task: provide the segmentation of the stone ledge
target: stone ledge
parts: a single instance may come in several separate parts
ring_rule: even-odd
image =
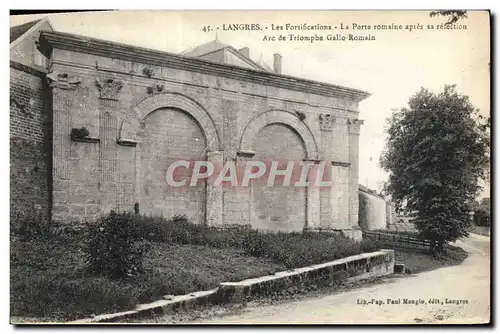
[[[238,150],[237,152],[237,156],[240,157],[249,158],[254,157],[256,153],[255,151],[245,150]]]
[[[218,288],[211,290],[194,292],[186,295],[176,296],[164,296],[167,298],[150,303],[137,305],[135,310],[116,313],[99,315],[95,317],[66,322],[70,324],[112,323],[129,319],[168,313],[174,311],[191,309],[199,305],[233,303],[245,304],[247,300],[270,291],[284,290],[292,286],[313,283],[319,285],[335,281],[344,277],[350,282],[393,274],[395,261],[394,250],[382,249],[376,252],[360,254],[324,263],[287,271],[278,272],[272,275],[248,279],[238,282],[221,282]]]
[[[351,163],[349,162],[333,161],[331,161],[331,165],[334,166],[346,167],[350,167]]]
[[[96,143],[100,142],[100,139],[95,137],[86,137],[84,138],[72,138],[70,139],[74,142],[94,143]]]
[[[301,285],[314,282],[315,285],[327,284],[344,277],[350,282],[356,281],[364,279],[392,274],[394,271],[394,263],[395,259],[393,250],[381,250],[376,252],[360,254],[337,260],[325,263],[278,273],[262,277],[244,280],[239,282],[233,282],[221,283],[217,292],[217,300],[222,300],[227,303],[240,303],[244,304],[246,300],[258,295],[264,295],[269,291],[273,291],[286,289],[292,286]]]
[[[305,162],[309,162],[315,164],[320,164],[322,160],[320,159],[316,159],[310,158],[312,159],[304,159],[301,161]]]
[[[122,138],[124,139],[119,139],[117,140],[117,144],[121,146],[134,147],[136,147],[138,143],[138,141],[130,139],[128,139]]]
[[[181,309],[186,310],[201,304],[206,304],[211,301],[211,297],[215,295],[217,288],[212,290],[195,292],[185,295],[173,296],[167,300],[158,300],[150,303],[137,305],[135,310],[121,312],[109,314],[104,314],[89,318],[67,322],[67,324],[78,324],[101,323],[112,323],[125,320],[136,319],[142,317],[163,314]]]

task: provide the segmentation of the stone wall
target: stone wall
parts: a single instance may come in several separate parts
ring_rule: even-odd
[[[266,229],[295,230],[302,226],[311,229],[349,229],[358,224],[357,195],[353,196],[353,184],[357,185],[358,145],[359,126],[357,102],[346,98],[338,98],[278,87],[260,83],[197,71],[169,67],[167,62],[160,66],[149,63],[108,57],[56,47],[51,50],[52,63],[50,77],[54,103],[54,202],[53,219],[63,221],[89,221],[111,209],[130,210],[138,202],[143,213],[161,213],[166,215],[186,213],[197,221],[204,220],[212,225],[225,224],[256,224]],[[327,189],[308,188],[296,193],[267,190],[260,197],[253,187],[224,187],[217,189],[209,184],[185,194],[192,204],[178,202],[183,195],[167,196],[163,188],[165,164],[172,159],[207,159],[221,167],[227,161],[242,161],[277,157],[303,160],[308,164],[325,164],[333,177],[333,186]],[[83,126],[90,130],[90,138],[83,142],[71,141],[70,130]],[[290,214],[297,217],[297,226],[289,222]],[[206,187],[205,195],[198,191]]]
[[[50,130],[51,126],[50,97],[44,85],[44,74],[17,63],[11,63],[10,72],[10,195],[11,217],[20,218],[34,215],[39,218],[45,219],[49,217],[50,208],[51,160],[51,135]]]
[[[372,193],[359,189],[359,225],[362,229],[367,230],[386,229],[388,225],[387,216],[387,210],[391,208],[388,207],[385,199],[381,196],[377,194]]]
[[[272,275],[248,279],[238,282],[233,282],[221,283],[215,293],[215,300],[220,302],[229,303],[245,303],[252,298],[272,295],[279,291],[285,290],[292,287],[299,288],[313,284],[319,287],[326,286],[343,281],[352,282],[393,274],[395,261],[394,250],[390,249],[384,249],[376,252],[360,254],[329,262],[309,266],[283,272],[278,272]]]
[[[47,66],[47,58],[37,49],[36,42],[38,39],[41,31],[48,31],[53,30],[48,21],[49,20],[45,20],[39,23],[31,30],[21,37],[17,39],[10,44],[10,61],[18,64],[22,64],[31,68],[43,71]]]

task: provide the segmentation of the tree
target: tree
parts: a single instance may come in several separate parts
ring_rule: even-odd
[[[475,211],[474,217],[474,221],[476,225],[481,226],[490,226],[491,218],[491,209],[490,205],[491,203],[490,198],[483,198]]]
[[[480,209],[484,210],[485,211],[490,212],[491,208],[491,201],[489,197],[485,198],[483,198],[480,203]]]
[[[439,16],[449,17],[449,21],[445,23],[445,25],[449,25],[455,23],[459,20],[465,18],[467,18],[467,11],[463,10],[443,10],[439,11],[434,11],[430,13],[430,17]]]
[[[408,108],[404,108],[394,114],[388,120],[388,137],[385,149],[381,157],[381,167],[390,173],[385,191],[392,196],[398,210],[403,207],[410,212],[415,212],[415,223],[421,237],[434,241],[440,251],[441,242],[454,241],[461,237],[467,236],[471,225],[469,214],[469,208],[474,201],[480,188],[478,184],[479,178],[483,178],[489,161],[489,139],[488,130],[489,118],[486,122],[470,102],[468,97],[457,93],[455,86],[445,86],[441,93],[435,94],[423,88],[409,99]]]

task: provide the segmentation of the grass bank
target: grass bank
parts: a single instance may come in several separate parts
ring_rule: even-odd
[[[139,216],[137,223],[151,247],[144,261],[144,268],[139,275],[121,279],[112,279],[89,270],[85,262],[86,229],[69,233],[55,234],[38,227],[36,233],[29,234],[30,238],[14,233],[11,237],[11,316],[46,318],[55,321],[67,321],[102,313],[128,310],[138,304],[160,299],[164,295],[176,295],[215,288],[220,282],[241,280],[271,274],[277,271],[329,261],[361,253],[374,251],[379,248],[376,242],[369,241],[357,242],[343,237],[314,233],[286,233],[272,234],[241,228],[218,230],[192,224],[183,219],[167,220],[163,218]]]
[[[480,226],[474,225],[471,231],[471,233],[479,234],[485,236],[490,236],[490,227],[484,226]]]
[[[450,245],[447,245],[442,253],[436,254],[434,255],[420,250],[397,248],[395,250],[395,258],[396,262],[403,263],[405,264],[407,273],[412,274],[433,270],[443,267],[457,265],[463,262],[468,255],[462,248]],[[412,237],[417,238],[419,237],[417,232],[411,231],[396,231],[380,229],[373,231],[388,234],[392,234]]]
[[[468,254],[462,248],[448,245],[443,253],[434,255],[417,251],[397,249],[395,251],[395,257],[396,263],[404,263],[408,274],[416,274],[421,272],[435,270],[444,267],[458,265],[462,263],[467,258]]]

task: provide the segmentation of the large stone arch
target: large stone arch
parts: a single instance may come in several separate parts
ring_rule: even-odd
[[[149,96],[135,104],[130,108],[125,119],[121,125],[119,135],[118,144],[133,147],[133,153],[135,161],[135,196],[139,201],[141,197],[140,191],[144,181],[141,178],[141,166],[140,161],[143,155],[143,149],[140,142],[141,136],[141,131],[140,126],[147,116],[159,110],[178,110],[192,117],[201,130],[205,138],[206,148],[205,147],[206,159],[214,163],[220,164],[220,157],[222,156],[220,152],[221,146],[220,136],[214,121],[204,107],[194,99],[181,93],[171,91]],[[222,223],[222,197],[217,191],[213,191],[212,186],[207,184],[206,189],[206,202],[205,223],[211,225]]]
[[[148,97],[138,102],[131,108],[130,113],[133,116],[123,121],[120,130],[120,140],[135,142],[137,141],[137,133],[141,121],[149,114],[160,108],[170,108],[179,109],[191,115],[199,125],[204,133],[207,143],[207,150],[211,152],[220,150],[221,146],[219,133],[212,118],[199,102],[181,93],[173,92],[166,92]]]
[[[315,164],[319,162],[318,145],[310,129],[295,113],[282,110],[273,109],[260,114],[253,118],[244,129],[241,139],[239,149],[242,156],[252,159],[255,153],[253,146],[255,140],[261,130],[267,126],[275,124],[284,125],[294,131],[303,142],[306,155],[306,159],[311,164]],[[304,229],[313,229],[319,222],[320,201],[318,188],[313,186],[308,186],[306,188],[305,205],[306,213]],[[251,201],[253,196],[253,189],[251,186],[249,190],[251,193],[249,194]],[[252,206],[250,216],[252,219],[253,204]]]
[[[310,160],[318,160],[319,158],[317,144],[312,133],[307,125],[299,119],[296,114],[287,111],[274,109],[275,110],[270,110],[260,114],[253,118],[245,128],[242,135],[240,143],[240,151],[245,152],[251,152],[254,140],[259,131],[269,124],[283,124],[291,128],[298,133],[304,144],[306,149],[307,159]]]

